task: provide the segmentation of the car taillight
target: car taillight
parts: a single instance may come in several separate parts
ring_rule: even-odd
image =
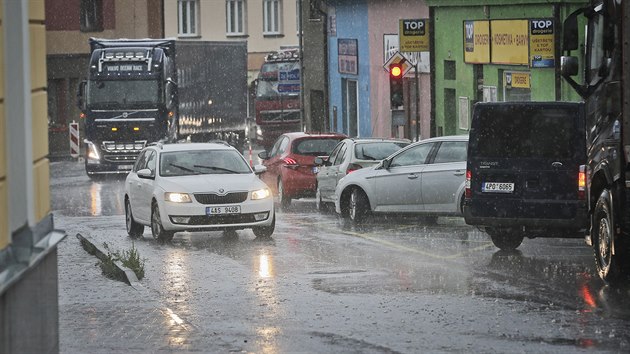
[[[586,195],[586,169],[585,165],[580,165],[579,167],[578,180],[578,198],[582,200],[585,199]]]
[[[284,166],[285,167],[292,169],[297,169],[299,166],[296,160],[293,159],[289,157],[283,158]]]
[[[362,166],[357,164],[349,164],[346,171],[346,174],[350,174],[350,173],[362,168]]]
[[[465,190],[465,198],[466,198],[470,199],[472,196],[471,184],[472,172],[469,170],[466,171]]]

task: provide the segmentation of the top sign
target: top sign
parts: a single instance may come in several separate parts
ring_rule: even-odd
[[[429,36],[428,19],[399,19],[399,39],[400,51],[405,52],[429,52]]]

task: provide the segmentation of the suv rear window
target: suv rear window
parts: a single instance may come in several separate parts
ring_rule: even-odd
[[[476,153],[479,157],[494,158],[570,158],[575,157],[575,149],[579,146],[576,142],[577,122],[575,110],[552,107],[535,107],[529,106],[517,111],[513,109],[504,112],[502,107],[482,110],[476,118],[473,129],[476,129]]]
[[[314,156],[321,156],[328,155],[336,145],[343,138],[308,138],[306,139],[301,139],[295,142],[293,152],[297,154],[303,155]]]

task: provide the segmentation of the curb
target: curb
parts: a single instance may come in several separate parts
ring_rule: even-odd
[[[76,235],[85,251],[97,257],[99,260],[104,261],[108,258],[109,251],[103,249],[99,246],[87,236],[84,236],[78,233]],[[142,287],[134,272],[130,269],[122,265],[120,261],[113,261],[114,264],[118,270],[119,274],[124,281],[135,289],[139,291]]]

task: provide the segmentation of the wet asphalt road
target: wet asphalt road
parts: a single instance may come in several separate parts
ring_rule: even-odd
[[[630,291],[607,288],[595,275],[591,250],[579,239],[526,239],[516,253],[498,252],[485,233],[464,224],[462,218],[439,218],[437,225],[422,225],[414,218],[375,217],[359,228],[343,221],[333,212],[317,213],[313,200],[297,200],[290,210],[278,212],[276,230],[271,241],[259,241],[249,230],[239,231],[236,237],[217,232],[176,234],[171,244],[162,245],[153,240],[147,227],[143,238],[134,243],[145,263],[146,277],[140,282],[154,298],[202,333],[211,333],[230,343],[239,342],[239,351],[276,353],[293,352],[499,352],[565,353],[586,352],[630,353]],[[89,181],[81,164],[66,161],[51,163],[51,201],[56,225],[71,235],[82,233],[119,251],[131,248],[132,240],[125,234],[123,197],[124,178]],[[60,283],[60,293],[73,284]],[[63,242],[77,242],[72,236]]]

